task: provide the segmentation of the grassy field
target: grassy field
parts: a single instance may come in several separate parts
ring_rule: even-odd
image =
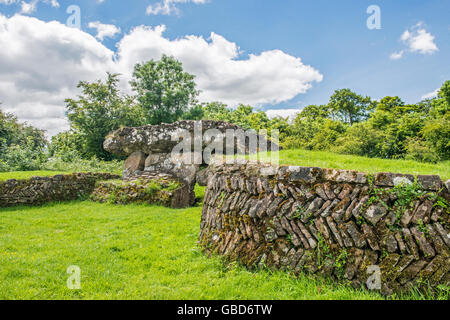
[[[382,159],[338,154],[328,152],[299,150],[283,150],[279,152],[280,165],[312,166],[326,168],[354,170],[371,173],[382,172],[387,172],[416,174],[423,174],[440,175],[443,180],[450,179],[450,161],[441,162],[436,164],[416,162],[416,161]],[[51,176],[57,174],[63,174],[68,172],[62,171],[30,171],[28,172],[0,172],[0,181],[11,179],[26,179],[35,176]],[[270,153],[265,154],[260,154],[260,159],[269,161],[270,157]],[[80,170],[70,169],[69,172],[90,171],[88,170]],[[116,169],[113,173],[120,174],[120,170]],[[101,171],[96,168],[96,171]]]
[[[154,206],[117,206],[86,201],[48,204],[40,207],[20,207],[0,209],[0,299],[384,299],[377,293],[354,289],[325,280],[305,275],[295,278],[285,273],[262,270],[253,273],[238,265],[225,263],[218,257],[207,258],[197,246],[201,213],[201,204],[189,209],[177,210]],[[448,164],[429,165],[407,161],[378,160],[296,150],[281,152],[281,164],[343,168],[370,172],[387,171],[429,174],[440,174],[444,179],[449,177]],[[81,290],[69,290],[66,285],[67,268],[73,264],[81,268]],[[0,174],[0,180],[27,178],[33,176],[52,175],[63,172],[47,171],[43,172],[17,172]],[[394,296],[393,299],[430,299],[416,292],[405,296]],[[204,188],[196,187],[196,194],[201,198],[204,193]],[[432,298],[446,300],[448,296],[443,295]]]
[[[69,172],[57,171],[23,171],[19,172],[0,172],[0,181],[5,181],[9,179],[14,179],[19,180],[32,178],[33,176],[37,176],[44,177],[51,176],[59,174],[66,174]]]
[[[316,167],[342,169],[353,170],[370,173],[383,172],[405,173],[410,174],[439,175],[444,180],[450,179],[450,161],[441,162],[436,164],[405,160],[396,160],[372,158],[348,155],[344,155],[327,152],[299,150],[283,150],[279,152],[280,165],[312,166]],[[260,155],[263,160],[270,157],[270,153]]]
[[[304,275],[294,278],[285,273],[263,270],[252,272],[238,265],[225,263],[218,257],[207,258],[197,246],[201,213],[201,203],[192,208],[176,210],[162,207],[133,205],[119,206],[83,201],[49,204],[40,207],[19,207],[0,210],[0,299],[258,299],[362,299],[366,300],[383,299],[378,293],[355,289],[326,280]],[[74,265],[81,268],[81,290],[69,290],[66,285],[68,267]],[[391,297],[395,299],[427,299],[422,294],[415,293],[410,295]],[[197,187],[196,194],[202,196],[205,188]],[[433,298],[448,299],[448,295]]]
[[[161,207],[141,206],[117,206],[87,202],[72,202],[63,204],[51,204],[36,208],[13,208],[0,211],[0,299],[382,299],[379,295],[369,292],[357,291],[322,280],[315,279],[305,276],[295,279],[281,272],[271,273],[267,271],[250,272],[239,266],[224,264],[218,257],[206,258],[196,245],[201,211],[200,207],[183,210],[173,210]],[[71,264],[81,267],[81,290],[69,290],[66,286],[68,275],[66,271]]]

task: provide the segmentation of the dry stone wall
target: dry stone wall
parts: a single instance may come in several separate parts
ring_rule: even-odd
[[[39,205],[48,202],[64,201],[75,200],[89,195],[94,189],[97,181],[103,180],[116,179],[120,178],[120,176],[107,173],[75,173],[66,175],[57,175],[50,177],[35,177],[25,180],[8,180],[4,182],[0,182],[0,207],[8,207],[18,205]]]
[[[160,205],[172,208],[184,208],[192,206],[195,201],[195,195],[191,190],[189,185],[180,181],[171,175],[162,173],[146,172],[138,176],[133,176],[120,180],[100,181],[90,196],[91,200],[102,203],[123,204],[137,203],[140,204],[153,204]]]
[[[443,183],[438,176],[417,176],[383,173],[373,175],[352,171],[299,167],[279,167],[251,162],[228,165],[216,161],[203,174],[208,182],[202,215],[199,241],[207,253],[216,253],[251,268],[265,267],[286,270],[296,274],[303,272],[331,277],[359,288],[363,286],[380,291],[385,294],[407,290],[412,287],[429,287],[436,288],[440,285],[448,286],[450,281],[450,258],[449,183]]]

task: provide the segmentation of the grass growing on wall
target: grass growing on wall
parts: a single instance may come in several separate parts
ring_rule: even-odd
[[[0,262],[0,299],[384,299],[374,292],[356,290],[325,280],[304,275],[296,279],[283,272],[256,271],[251,272],[235,264],[226,264],[219,257],[207,258],[197,246],[201,212],[201,207],[175,210],[162,207],[133,205],[121,206],[94,203],[86,201],[60,204],[50,204],[40,207],[23,207],[0,209]],[[81,267],[81,290],[69,290],[65,284],[69,275],[65,272],[71,264]],[[417,293],[403,298],[419,299],[425,298]],[[204,188],[197,187],[197,194],[202,195]],[[449,298],[442,295],[441,299]]]

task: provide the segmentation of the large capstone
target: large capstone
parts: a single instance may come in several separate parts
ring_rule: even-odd
[[[137,175],[141,172],[161,172],[171,174],[190,185],[195,184],[197,173],[201,167],[209,163],[209,154],[213,155],[221,148],[223,153],[248,154],[260,151],[278,151],[280,146],[253,131],[247,131],[236,125],[221,121],[203,120],[205,121],[180,121],[170,124],[150,125],[139,127],[124,127],[109,134],[106,138],[104,144],[104,149],[114,154],[122,156],[129,156],[125,164],[123,176]],[[219,139],[224,139],[221,143]]]
[[[204,150],[210,143],[208,136],[218,133],[225,135],[227,130],[243,130],[247,135],[244,143],[234,140],[235,152],[240,154],[247,153],[251,151],[249,147],[251,138],[257,138],[258,144],[257,148],[261,145],[267,145],[267,150],[278,150],[278,145],[274,144],[263,136],[251,131],[247,131],[236,125],[221,121],[205,120],[201,121],[180,121],[170,124],[150,125],[139,127],[125,127],[117,130],[111,133],[105,138],[104,145],[104,149],[116,155],[127,156],[138,150],[147,154],[170,153],[179,142],[186,132],[190,134],[193,152],[195,139],[201,138],[201,150]],[[198,134],[194,136],[196,129]]]

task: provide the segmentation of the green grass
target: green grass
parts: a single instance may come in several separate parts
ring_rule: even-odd
[[[368,173],[385,172],[389,172],[411,174],[417,175],[422,174],[440,175],[441,179],[445,180],[450,179],[450,161],[441,162],[436,164],[419,162],[407,160],[395,160],[363,157],[357,156],[336,154],[328,152],[316,151],[310,151],[297,149],[295,150],[283,150],[279,152],[280,160],[280,164],[285,165],[312,166],[316,167],[355,170]],[[26,179],[35,176],[51,176],[57,174],[63,174],[78,171],[71,167],[66,171],[41,171],[19,172],[0,172],[0,181],[11,179]],[[111,166],[111,172],[120,174],[120,170],[116,168],[119,165],[115,164]],[[263,160],[268,160],[270,156],[270,152],[266,154],[259,154]]]
[[[50,204],[40,207],[19,207],[0,210],[0,299],[371,299],[384,299],[374,292],[357,290],[326,280],[305,275],[295,278],[283,272],[272,272],[264,270],[252,272],[238,265],[225,263],[218,257],[207,258],[197,246],[201,213],[201,206],[179,210],[153,206],[140,206],[136,205],[118,206],[79,201],[59,204]],[[69,275],[65,272],[71,264],[81,267],[81,290],[69,290],[66,285]],[[423,299],[420,294],[402,297],[412,299]],[[197,188],[201,196],[205,188]]]
[[[439,175],[444,180],[450,179],[450,161],[447,161],[435,164],[418,162],[407,160],[395,160],[363,157],[348,155],[344,155],[327,152],[299,150],[283,150],[279,152],[280,164],[285,165],[312,166],[316,167],[342,169],[353,170],[370,173],[383,172],[389,172],[410,174]],[[270,153],[261,155],[263,159],[270,156]]]
[[[184,210],[173,210],[160,207],[138,206],[115,206],[84,202],[73,202],[64,204],[52,204],[37,208],[15,208],[1,211],[0,218],[2,222],[0,241],[0,299],[316,299],[376,299],[378,295],[336,286],[323,280],[313,280],[306,277],[296,280],[281,272],[272,274],[266,271],[253,273],[235,265],[226,265],[218,258],[206,258],[196,245],[199,229],[201,208],[197,207]],[[66,283],[67,277],[66,270],[71,264],[81,267],[81,291],[67,290]]]
[[[69,172],[59,171],[22,171],[18,172],[0,172],[0,181],[5,181],[11,179],[22,180],[31,178],[35,176],[44,177],[51,176],[59,174],[66,174]]]
[[[384,299],[378,293],[358,290],[326,280],[304,275],[294,278],[286,273],[263,270],[252,272],[238,265],[225,263],[218,257],[207,258],[197,246],[201,213],[201,204],[193,208],[177,210],[154,206],[141,206],[135,205],[119,206],[78,201],[69,203],[51,204],[40,207],[20,207],[0,209],[0,299]],[[280,152],[281,164],[349,169],[367,172],[387,171],[420,174],[438,174],[444,179],[450,178],[449,162],[434,165],[402,160],[385,160],[298,150],[288,150]],[[65,271],[71,264],[81,267],[81,290],[69,290],[65,284],[69,276]],[[0,180],[29,178],[33,176],[49,176],[66,172],[52,171],[0,173]],[[418,293],[412,293],[408,295],[392,297],[399,299],[423,299],[428,298]],[[204,188],[196,187],[196,195],[202,199]],[[444,294],[434,298],[449,299]]]

